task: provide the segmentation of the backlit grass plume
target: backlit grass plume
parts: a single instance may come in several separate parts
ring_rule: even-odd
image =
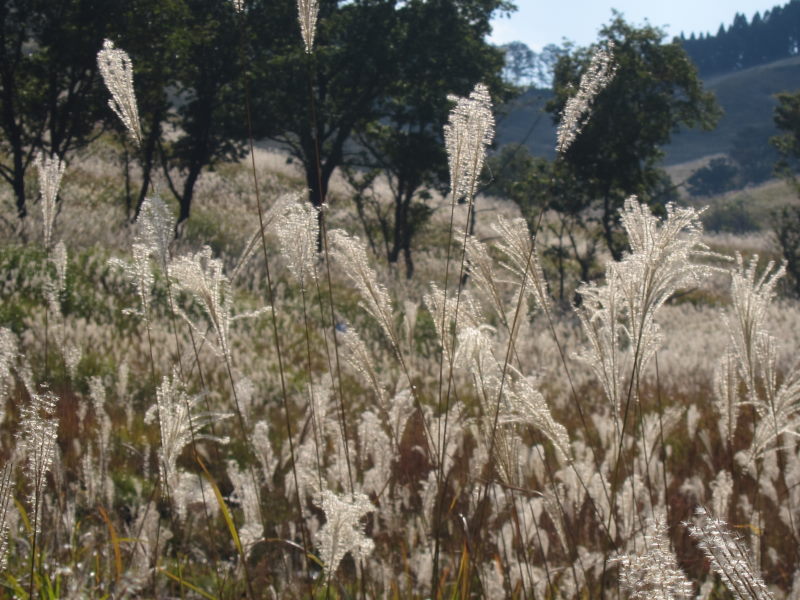
[[[469,199],[474,195],[478,178],[481,172],[485,158],[486,148],[491,144],[494,134],[494,119],[491,109],[491,100],[487,86],[478,83],[468,97],[448,96],[448,99],[456,103],[449,115],[448,122],[444,127],[444,137],[449,163],[452,198],[454,202],[463,199]]]
[[[688,600],[694,597],[692,585],[678,565],[676,557],[670,546],[666,524],[662,516],[647,521],[645,534],[638,549],[630,553],[620,556],[617,561],[620,567],[620,583],[622,588],[628,592],[630,598],[634,600]]]
[[[298,8],[298,15],[302,37],[306,52],[310,54],[313,50],[319,6],[318,5],[318,0],[298,0],[297,6]]]
[[[316,542],[319,548],[320,556],[325,566],[325,571],[329,577],[336,571],[341,561],[348,552],[352,554],[353,558],[357,561],[368,556],[374,550],[374,542],[364,534],[364,527],[359,521],[375,509],[367,496],[361,493],[338,495],[328,490],[324,490],[321,495],[320,503],[325,514],[326,522],[316,535]]]
[[[66,164],[57,157],[46,157],[41,153],[37,156],[36,163],[40,191],[42,199],[42,209],[44,229],[44,246],[49,251],[52,239],[52,234],[56,211],[55,207],[61,181]]]
[[[695,523],[687,524],[691,536],[695,539],[710,562],[712,568],[721,578],[724,584],[737,600],[773,600],[773,596],[768,590],[761,576],[757,573],[741,539],[727,528],[725,522],[709,515],[705,508],[699,506],[695,513]]]
[[[593,55],[589,66],[582,76],[580,82],[578,92],[568,100],[562,112],[557,132],[557,142],[556,149],[559,154],[564,154],[572,144],[588,121],[592,104],[597,96],[609,83],[613,79],[616,69],[613,63],[613,43],[609,43],[607,48],[598,48]]]
[[[127,53],[123,50],[115,47],[112,41],[106,39],[103,44],[103,48],[98,52],[97,57],[98,66],[106,86],[111,94],[109,105],[125,126],[136,145],[141,147],[142,141],[142,136],[137,104],[133,84],[133,70],[132,63]]]

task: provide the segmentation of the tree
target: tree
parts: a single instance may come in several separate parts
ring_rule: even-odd
[[[735,188],[736,184],[736,178],[739,172],[738,167],[725,158],[714,158],[705,166],[695,171],[687,180],[689,192],[694,196],[709,196],[723,193]]]
[[[663,203],[663,194],[670,189],[664,185],[665,177],[658,164],[663,156],[662,148],[680,126],[712,128],[721,113],[712,94],[704,91],[696,70],[678,42],[664,43],[664,32],[649,25],[639,28],[632,27],[616,12],[611,22],[600,30],[600,43],[612,46],[616,73],[606,88],[595,98],[588,123],[574,142],[559,159],[565,163],[567,175],[580,183],[586,203],[579,209],[597,212],[606,244],[616,260],[621,258],[624,243],[619,235],[618,213],[626,197],[634,194],[650,204]],[[561,57],[556,66],[553,98],[545,108],[558,122],[568,100],[574,93],[582,73],[586,70],[595,47],[575,50]]]
[[[106,96],[97,70],[96,55],[107,30],[119,15],[118,3],[113,0],[6,0],[0,6],[0,130],[0,174],[13,188],[18,218],[27,216],[25,176],[37,152],[66,158],[70,153],[86,145],[103,130],[98,126],[107,116]]]
[[[174,101],[177,109],[169,119],[173,129],[179,136],[176,140],[163,145],[162,154],[168,186],[179,203],[178,225],[189,217],[195,185],[203,169],[222,161],[240,159],[244,154],[248,130],[243,81],[245,72],[242,57],[250,69],[261,59],[255,53],[263,50],[262,39],[266,32],[256,32],[254,28],[240,29],[238,17],[232,3],[215,0],[184,0],[186,8],[176,55]],[[170,171],[171,166],[176,167],[183,178],[182,184],[175,181]],[[268,115],[261,110],[255,112],[255,124],[261,123]],[[260,135],[263,131],[257,125],[253,135]],[[256,86],[253,96],[258,96]]]
[[[732,141],[728,154],[738,167],[742,183],[760,183],[768,179],[773,175],[774,166],[779,157],[775,149],[769,142],[773,129],[766,127],[745,126],[736,133]]]
[[[516,86],[525,86],[530,85],[536,74],[536,54],[525,43],[518,41],[514,41],[500,46],[505,54],[505,65],[503,73],[505,79]]]
[[[126,189],[125,199],[128,216],[135,219],[146,196],[152,189],[153,172],[161,167],[158,151],[172,105],[169,92],[178,89],[179,58],[182,46],[180,41],[187,37],[183,25],[187,20],[187,6],[183,0],[129,0],[123,4],[124,10],[119,25],[107,34],[117,47],[124,49],[131,58],[134,68],[134,84],[142,132],[142,148],[132,148],[126,131],[118,120],[112,121],[123,149]],[[141,179],[137,190],[133,190],[129,167],[131,162],[138,162],[141,172]]]
[[[269,137],[283,144],[302,165],[312,204],[319,208],[327,197],[329,181],[335,169],[343,164],[351,150],[346,146],[355,130],[377,120],[382,114],[382,103],[389,87],[398,79],[398,66],[395,35],[397,31],[397,2],[393,0],[320,1],[317,34],[313,53],[307,55],[300,39],[296,3],[289,0],[265,3],[251,11],[253,21],[272,34],[267,55],[256,67],[267,92],[262,109],[271,116],[272,127],[267,133]]]
[[[449,180],[448,162],[444,149],[442,132],[452,105],[447,94],[468,95],[477,82],[485,83],[500,101],[509,98],[512,89],[499,79],[503,63],[503,52],[482,41],[490,29],[490,18],[496,10],[506,8],[501,0],[489,2],[470,0],[427,1],[410,0],[397,11],[396,55],[393,59],[398,65],[397,76],[386,89],[381,118],[357,128],[356,136],[363,148],[359,161],[371,168],[379,168],[388,178],[394,208],[391,222],[382,223],[389,263],[396,263],[402,255],[405,262],[406,276],[410,278],[414,270],[411,247],[413,237],[431,214],[428,189],[437,188],[446,193]]]
[[[800,182],[798,182],[797,174],[800,167],[800,91],[792,93],[785,92],[777,95],[778,102],[774,114],[774,120],[777,127],[786,133],[773,137],[771,141],[778,151],[781,157],[776,166],[776,171],[790,184],[796,194],[800,195]],[[784,206],[773,218],[774,230],[786,264],[786,269],[793,283],[794,293],[800,297],[800,232],[800,206]]]

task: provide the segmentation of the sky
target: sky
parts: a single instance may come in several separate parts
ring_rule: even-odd
[[[497,19],[493,22],[493,33],[489,41],[498,45],[513,41],[522,41],[535,51],[550,43],[561,45],[564,37],[582,47],[596,41],[599,28],[611,20],[612,8],[622,12],[627,21],[637,25],[647,22],[666,31],[670,39],[683,31],[686,35],[703,32],[716,33],[721,22],[729,26],[737,12],[744,13],[750,21],[756,10],[762,13],[777,5],[784,5],[788,0],[543,0],[513,0],[519,9],[509,17]]]

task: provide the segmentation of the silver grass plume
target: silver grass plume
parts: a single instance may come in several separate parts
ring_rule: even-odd
[[[105,38],[102,49],[97,54],[98,66],[107,88],[112,96],[109,100],[109,105],[125,126],[136,145],[141,147],[142,137],[137,105],[133,84],[133,70],[132,63],[128,55],[124,50],[115,48],[113,42]]]
[[[170,274],[179,288],[188,293],[203,308],[214,330],[217,340],[216,347],[211,346],[217,353],[229,360],[231,356],[231,351],[229,334],[231,323],[236,320],[254,316],[263,312],[264,308],[258,311],[232,316],[232,300],[233,292],[228,279],[223,271],[223,262],[219,259],[213,258],[211,248],[205,245],[201,250],[196,253],[179,257],[170,264]],[[179,310],[178,314],[204,339],[205,335],[184,312]]]
[[[378,281],[377,273],[370,267],[364,243],[359,239],[337,229],[329,232],[330,254],[343,268],[346,274],[355,286],[361,298],[359,305],[374,318],[396,350],[399,352],[399,341],[394,324],[394,313],[391,300],[386,287]]]
[[[307,278],[315,275],[315,264],[317,257],[317,242],[319,235],[319,222],[317,209],[299,195],[295,195],[282,205],[282,209],[278,214],[272,225],[280,243],[281,253],[287,261],[288,268],[303,289],[305,289]]]
[[[42,209],[44,229],[44,245],[49,253],[51,244],[53,227],[55,218],[55,207],[61,180],[64,172],[65,166],[64,162],[57,157],[47,157],[39,152],[35,162],[37,170],[40,191],[42,199]]]
[[[678,565],[675,555],[671,548],[667,533],[667,526],[662,516],[654,519],[648,519],[644,541],[644,550],[636,553],[623,555],[616,559],[620,566],[620,586],[629,593],[629,598],[636,600],[669,600],[690,599],[694,597],[692,585]]]
[[[170,266],[171,274],[179,288],[191,295],[204,310],[217,336],[217,346],[215,350],[227,359],[231,358],[229,335],[232,318],[231,307],[233,300],[229,282],[223,271],[222,261],[211,256],[211,248],[205,246],[198,252],[185,256],[179,256]],[[192,327],[197,328],[185,313],[181,311],[179,313]],[[202,332],[198,329],[199,334],[203,336]]]
[[[733,448],[733,440],[738,421],[739,411],[741,404],[738,391],[739,382],[736,356],[734,352],[728,349],[719,361],[715,369],[713,382],[714,386],[714,395],[713,406],[720,417],[718,427],[721,437],[727,442],[729,447]]]
[[[514,275],[520,283],[524,280],[526,284],[526,293],[532,293],[539,307],[545,311],[549,311],[549,295],[545,278],[539,260],[535,245],[535,238],[531,235],[526,221],[522,217],[508,220],[500,216],[497,221],[492,227],[500,238],[497,249],[501,251],[507,260],[501,263],[504,268]]]
[[[778,374],[776,340],[765,328],[766,313],[774,298],[777,282],[785,273],[784,267],[775,268],[774,263],[770,262],[760,276],[757,272],[758,256],[754,257],[746,268],[741,256],[737,254],[737,266],[732,272],[731,288],[732,306],[724,317],[730,340],[727,376],[729,380],[721,390],[730,396],[727,402],[735,409],[737,405],[750,404],[758,416],[754,429],[750,448],[737,454],[737,458],[745,467],[753,467],[755,461],[783,436],[795,436],[800,423],[800,365],[796,365],[780,378]],[[739,381],[744,383],[746,399],[738,398]]]
[[[0,572],[4,571],[7,565],[8,537],[8,531],[9,527],[8,518],[8,510],[12,497],[11,493],[13,486],[12,475],[14,466],[12,462],[6,462],[0,472]]]
[[[36,523],[35,534],[41,531],[41,519],[39,519],[43,504],[42,497],[46,483],[46,478],[55,457],[58,421],[55,415],[55,409],[58,398],[50,392],[35,393],[31,387],[27,385],[31,400],[20,408],[20,429],[17,433],[17,446],[26,462],[24,472],[29,484],[29,502],[33,510],[32,521]]]
[[[357,332],[352,326],[348,326],[340,336],[341,348],[345,362],[372,388],[379,406],[384,407],[386,403],[386,391],[376,371],[372,355]]]
[[[769,263],[759,277],[757,272],[758,256],[754,256],[746,267],[740,254],[736,254],[736,268],[731,271],[731,292],[732,308],[723,315],[731,341],[730,348],[736,358],[739,374],[746,386],[749,400],[755,403],[757,395],[756,385],[757,375],[757,365],[759,361],[758,338],[765,330],[765,322],[767,311],[775,296],[775,289],[778,281],[785,273],[785,267],[775,268],[774,262]]]
[[[492,308],[503,321],[507,322],[506,308],[501,291],[502,281],[497,278],[495,271],[495,262],[489,255],[487,246],[473,236],[469,236],[466,240],[465,252],[470,269],[470,274],[475,284],[475,287],[488,297],[491,302]]]
[[[57,279],[57,290],[62,293],[66,288],[66,273],[68,254],[66,247],[63,241],[59,241],[54,248],[51,259],[56,269]]]
[[[240,470],[235,461],[229,461],[227,471],[228,476],[234,488],[234,493],[243,513],[244,522],[238,530],[238,534],[245,551],[249,553],[255,544],[263,539],[263,526],[260,515],[260,496],[256,481],[250,473]]]
[[[464,98],[452,95],[447,98],[457,104],[449,113],[448,122],[444,127],[444,139],[448,157],[452,198],[453,202],[462,199],[470,200],[474,195],[477,181],[482,169],[487,148],[492,142],[494,135],[494,119],[491,108],[491,101],[487,87],[479,82],[468,97]]]
[[[158,195],[151,197],[147,197],[142,204],[137,221],[138,229],[135,242],[144,245],[152,256],[157,260],[162,268],[167,268],[171,243],[173,239],[175,220],[169,208]]]
[[[315,540],[328,577],[334,573],[345,554],[350,552],[356,560],[367,558],[374,548],[374,541],[366,536],[360,520],[369,513],[374,511],[374,507],[366,495],[359,492],[340,496],[329,490],[324,490],[318,502],[325,514],[326,522],[316,535]]]
[[[667,206],[667,219],[662,222],[633,196],[626,200],[621,217],[632,250],[620,261],[607,264],[604,286],[584,285],[579,288],[583,303],[578,312],[582,327],[589,340],[590,350],[582,356],[601,382],[616,419],[631,380],[635,380],[652,358],[660,343],[660,331],[655,319],[658,311],[670,296],[680,288],[696,283],[709,269],[696,263],[695,258],[710,256],[700,241],[702,228],[698,212],[691,208],[680,208],[671,204]]]
[[[122,270],[125,275],[133,284],[136,289],[140,305],[138,309],[124,309],[122,313],[140,316],[147,324],[149,320],[151,291],[154,283],[154,279],[150,263],[150,248],[142,243],[134,242],[132,246],[132,262],[128,262],[121,259],[113,258],[109,260],[109,265],[114,266]]]
[[[695,514],[695,524],[687,523],[689,532],[709,560],[712,568],[721,578],[726,587],[739,600],[751,599],[756,600],[774,600],[760,575],[756,573],[755,569],[742,540],[728,529],[724,521],[710,516],[705,508],[697,507]]]
[[[4,328],[0,328],[0,424],[4,423],[5,415],[5,401],[9,386],[12,371],[17,359],[18,345],[16,336],[11,330]]]
[[[500,423],[505,424],[523,424],[532,426],[544,435],[551,441],[559,456],[563,460],[570,461],[570,441],[566,428],[554,419],[546,402],[543,395],[535,388],[530,380],[517,373],[517,377],[508,384],[504,391],[505,401],[501,406]]]
[[[559,154],[564,154],[575,140],[587,122],[592,104],[597,96],[609,83],[615,75],[616,67],[613,63],[613,43],[610,41],[607,48],[599,47],[592,56],[589,66],[581,77],[578,92],[568,99],[562,112],[557,132],[557,142],[556,149]]]
[[[184,448],[194,440],[205,439],[227,444],[227,438],[220,438],[198,433],[201,428],[208,424],[230,416],[223,413],[193,413],[200,400],[200,396],[190,396],[181,388],[177,369],[174,368],[172,377],[164,377],[161,384],[156,391],[156,403],[149,408],[145,415],[144,422],[149,424],[158,419],[161,437],[161,448],[159,452],[159,468],[161,481],[170,491],[177,488],[179,481],[177,469],[177,460]]]
[[[445,301],[444,291],[431,281],[430,292],[423,296],[424,303],[434,323],[439,341],[442,347],[445,360],[449,363],[453,361],[456,350],[453,346],[453,337],[454,329],[457,325],[456,337],[461,337],[462,332],[473,329],[480,329],[485,324],[478,307],[468,292],[462,292],[460,300],[453,296],[448,296]],[[458,323],[456,323],[456,306],[458,306]]]
[[[304,44],[306,53],[310,54],[313,49],[319,7],[318,0],[298,0],[297,4],[298,10],[298,16],[302,37]]]

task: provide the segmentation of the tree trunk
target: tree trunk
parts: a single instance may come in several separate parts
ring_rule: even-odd
[[[191,205],[193,198],[193,190],[197,180],[202,170],[203,165],[205,161],[197,160],[191,164],[188,174],[184,183],[183,191],[179,200],[179,215],[176,224],[176,238],[178,234],[178,226],[189,218]]]
[[[406,279],[412,279],[414,271],[414,265],[411,256],[411,242],[414,234],[415,224],[411,222],[410,215],[410,209],[414,191],[407,192],[399,191],[398,195],[395,199],[395,216],[393,242],[387,257],[390,264],[396,264],[401,253],[403,254],[406,270]]]
[[[162,111],[158,110],[153,116],[151,127],[142,150],[141,164],[142,172],[142,182],[137,201],[134,218],[135,220],[138,216],[149,189],[151,181],[151,175],[154,163],[155,154],[158,141],[161,135],[161,129]],[[187,218],[188,216],[188,207],[187,209]]]
[[[16,201],[17,212],[19,219],[24,219],[27,215],[24,179],[24,168],[21,153],[14,149],[14,171],[12,184]]]

